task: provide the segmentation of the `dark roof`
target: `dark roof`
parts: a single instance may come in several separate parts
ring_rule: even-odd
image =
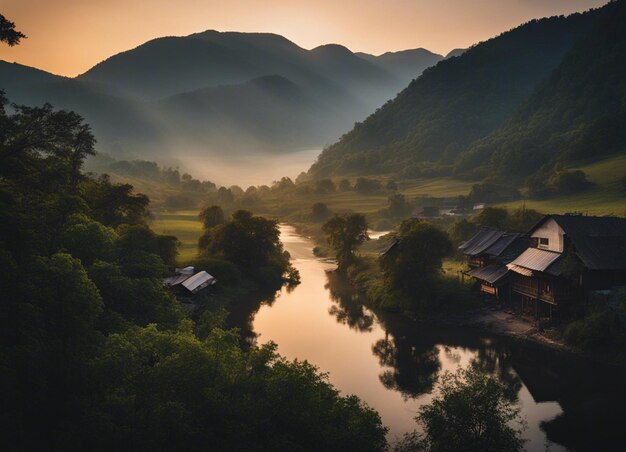
[[[389,245],[383,250],[379,253],[380,256],[384,256],[386,255],[398,246],[400,242],[400,238],[394,237]]]
[[[485,267],[481,267],[470,270],[467,274],[472,277],[481,280],[485,281],[491,284],[494,284],[499,281],[503,278],[508,274],[509,270],[505,265],[499,264],[492,264]]]
[[[556,275],[558,274],[560,269],[553,271],[552,267],[563,255],[560,253],[538,249],[539,248],[529,248],[509,264],[506,266],[511,270],[529,276],[527,270],[540,272],[544,272]]]
[[[546,221],[552,217],[562,229],[573,246],[575,252],[587,268],[594,270],[621,269],[626,269],[626,218],[610,217],[597,217],[577,215],[547,215],[529,231],[529,235]]]
[[[495,257],[500,256],[514,241],[522,236],[521,234],[486,228],[481,228],[474,236],[458,247],[465,255],[476,256],[482,254],[486,254]]]

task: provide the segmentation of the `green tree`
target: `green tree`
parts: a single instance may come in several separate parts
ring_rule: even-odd
[[[279,239],[279,229],[276,221],[253,215],[250,211],[239,210],[232,214],[231,220],[221,225],[216,226],[206,232],[205,246],[199,251],[203,254],[227,260],[243,268],[250,274],[256,274],[263,266],[278,267],[279,278],[289,265],[289,257],[284,254],[282,244]]]
[[[540,212],[536,210],[527,208],[524,204],[523,206],[515,210],[510,213],[509,224],[509,229],[513,231],[520,232],[525,232],[529,230],[534,225],[539,222],[544,215]]]
[[[348,191],[352,188],[350,183],[349,180],[345,179],[341,179],[338,185],[338,187],[339,191],[344,192]]]
[[[205,230],[224,223],[225,221],[224,211],[221,207],[216,205],[212,205],[203,209],[199,215],[199,219],[202,223],[203,227]]]
[[[401,223],[398,233],[400,241],[397,251],[388,253],[380,258],[380,263],[387,281],[390,286],[414,295],[426,295],[431,291],[429,287],[435,276],[441,273],[442,263],[443,258],[452,253],[453,249],[448,235],[443,231],[429,223],[415,219],[407,219]]]
[[[411,206],[407,202],[405,196],[401,194],[394,194],[388,197],[388,212],[391,217],[401,217],[407,215],[411,210]]]
[[[335,215],[325,223],[322,227],[324,233],[327,241],[335,253],[337,260],[339,269],[343,270],[353,262],[355,251],[362,243],[369,239],[367,232],[368,226],[365,217],[361,214],[347,214],[343,215]]]
[[[509,223],[509,215],[506,208],[494,207],[486,207],[471,219],[472,221],[481,227],[487,227],[497,229],[506,230]]]
[[[312,216],[315,221],[323,221],[327,219],[330,215],[330,210],[327,205],[321,202],[318,202],[312,205]]]
[[[398,450],[455,451],[466,451],[497,452],[522,450],[524,441],[521,435],[526,425],[520,416],[520,408],[508,398],[506,386],[496,378],[472,369],[466,370],[460,369],[455,373],[445,372],[438,385],[438,395],[430,404],[422,406],[416,419],[424,427],[425,437],[421,438],[415,434],[406,436]]]
[[[459,245],[463,242],[467,240],[471,237],[477,232],[477,228],[476,224],[464,218],[459,220],[458,220],[452,225],[448,231],[449,236],[452,241],[454,245]]]
[[[0,41],[10,46],[14,46],[20,43],[21,39],[25,39],[26,37],[22,32],[15,30],[15,24],[7,19],[0,13]]]
[[[108,175],[103,175],[96,179],[86,179],[81,185],[80,189],[82,197],[84,198],[91,210],[91,216],[96,220],[108,226],[116,227],[122,224],[138,224],[145,223],[149,216],[148,206],[150,201],[146,195],[138,193],[134,193],[134,187],[129,184],[123,184],[113,183]]]
[[[84,265],[91,265],[96,259],[107,260],[112,260],[115,256],[115,247],[118,237],[114,230],[90,218],[83,214],[75,214],[70,217],[67,225],[64,229],[61,236],[61,246],[71,253],[75,257],[79,258]]]

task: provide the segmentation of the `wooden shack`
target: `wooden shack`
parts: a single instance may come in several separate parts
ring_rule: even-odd
[[[506,266],[514,274],[511,280],[511,290],[521,298],[522,310],[538,318],[553,318],[555,314],[565,311],[576,301],[584,299],[591,291],[612,288],[626,284],[626,218],[608,217],[597,217],[578,215],[547,215],[527,232],[531,246],[523,253]]]
[[[470,268],[466,275],[477,280],[480,284],[480,290],[484,293],[495,297],[500,300],[507,300],[509,295],[509,286],[510,272],[506,265],[528,247],[528,242],[522,234],[509,232],[488,228],[481,228],[477,233],[459,247],[466,257],[467,263]]]

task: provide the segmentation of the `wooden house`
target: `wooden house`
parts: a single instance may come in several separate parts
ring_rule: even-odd
[[[610,288],[626,284],[626,218],[604,217],[594,217],[578,215],[546,215],[527,233],[532,245],[514,260],[507,264],[507,268],[513,273],[511,280],[511,290],[521,298],[522,310],[538,318],[552,318],[558,312],[566,311],[573,301],[583,298],[592,291]]]
[[[459,247],[466,257],[470,270],[465,274],[480,282],[480,288],[482,292],[500,298],[509,293],[508,287],[510,272],[506,265],[514,259],[528,247],[528,242],[522,234],[509,232],[487,228],[481,228],[477,233]]]

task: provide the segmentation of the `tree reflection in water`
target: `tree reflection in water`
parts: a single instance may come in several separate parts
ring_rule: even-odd
[[[514,370],[508,359],[509,353],[507,349],[501,345],[495,346],[492,343],[491,346],[479,348],[475,351],[475,355],[470,362],[471,367],[481,372],[496,376],[506,387],[506,395],[509,400],[513,401],[517,401],[519,392],[522,387],[522,381]]]
[[[547,436],[546,440],[574,449],[597,450],[623,450],[623,425],[626,389],[624,372],[615,370],[608,366],[591,365],[585,360],[572,360],[546,349],[521,342],[487,336],[478,331],[414,321],[396,314],[368,309],[363,304],[364,300],[341,275],[335,272],[328,272],[326,285],[332,304],[328,311],[339,323],[359,332],[372,332],[376,321],[385,332],[385,337],[376,341],[370,349],[381,367],[379,379],[384,388],[400,393],[405,400],[417,398],[434,390],[438,377],[444,369],[453,371],[455,366],[470,367],[497,377],[506,385],[508,399],[518,401],[523,385],[534,403],[557,401],[563,412],[555,417],[541,422],[540,427]],[[542,409],[535,407],[535,417]],[[597,385],[600,378],[603,384]]]
[[[352,329],[363,332],[371,332],[374,320],[374,316],[370,311],[365,308],[359,295],[354,290],[350,284],[336,271],[326,271],[327,281],[324,287],[329,291],[330,297],[334,304],[329,309],[329,314],[335,317],[339,323],[346,325]]]
[[[418,347],[404,336],[396,339],[387,331],[384,339],[380,339],[372,346],[372,350],[382,367],[386,367],[379,377],[382,384],[388,389],[400,392],[405,399],[412,398],[432,391],[441,366],[438,348],[434,346]]]

